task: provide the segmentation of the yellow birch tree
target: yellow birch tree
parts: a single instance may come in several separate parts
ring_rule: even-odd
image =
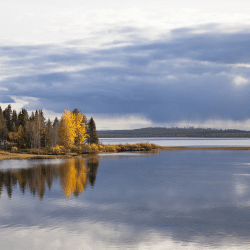
[[[85,142],[84,141],[87,136],[86,131],[86,125],[84,122],[84,114],[78,113],[71,113],[70,111],[66,110],[65,110],[61,118],[59,126],[59,137],[62,145],[66,148],[70,148],[74,145],[80,145]]]
[[[79,145],[83,143],[87,135],[86,134],[86,124],[83,122],[84,114],[78,113],[74,114],[73,115],[75,130],[75,136],[76,134],[75,141],[75,145]]]
[[[74,119],[70,111],[66,110],[65,110],[61,118],[59,126],[59,136],[61,143],[65,148],[69,148],[73,146],[74,145],[75,137],[76,137],[75,128]]]

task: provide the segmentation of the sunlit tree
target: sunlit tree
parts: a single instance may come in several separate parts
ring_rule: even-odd
[[[61,118],[59,128],[59,135],[61,144],[66,148],[69,148],[73,146],[75,141],[76,133],[74,121],[74,119],[70,111],[66,110],[65,110]]]
[[[66,110],[65,110],[61,118],[59,128],[59,135],[61,143],[64,147],[69,148],[73,146],[74,145],[79,145],[83,143],[86,137],[86,125],[83,121],[84,115],[79,112],[71,113],[70,111]]]
[[[79,145],[83,143],[86,137],[86,125],[83,121],[84,117],[84,115],[80,113],[76,113],[78,114],[73,114],[74,125],[75,129],[75,142],[74,140],[75,145]]]

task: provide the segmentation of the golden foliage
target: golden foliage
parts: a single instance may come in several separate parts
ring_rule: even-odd
[[[78,113],[76,114],[72,114],[73,124],[74,122],[75,136],[75,144],[78,145],[82,144],[84,141],[87,135],[86,134],[86,124],[83,122],[84,114]]]
[[[70,148],[73,144],[74,146],[74,141],[76,134],[75,135],[74,121],[71,112],[67,110],[65,110],[64,113],[61,118],[59,128],[59,135],[61,143],[65,148]]]
[[[17,152],[18,151],[17,147],[12,147],[11,150],[11,152]]]
[[[83,159],[71,159],[62,166],[60,170],[61,180],[61,185],[65,196],[68,197],[72,195],[72,194],[77,195],[85,191],[85,188],[87,184],[87,170],[86,166],[83,161]]]
[[[65,146],[61,146],[57,145],[56,146],[51,148],[51,153],[57,155],[61,155],[66,153],[66,151],[64,147]]]
[[[83,143],[86,137],[86,126],[83,120],[84,115],[79,113],[78,114],[74,114],[67,110],[65,110],[61,118],[59,128],[59,137],[62,145],[66,148],[72,148],[73,145],[79,145]]]
[[[19,136],[17,132],[9,132],[8,135],[11,141],[12,140],[16,140],[20,137]]]

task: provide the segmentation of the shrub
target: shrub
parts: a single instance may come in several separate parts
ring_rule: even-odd
[[[54,154],[58,155],[62,154],[66,154],[67,152],[67,150],[63,147],[65,146],[61,146],[57,145],[56,146],[51,148],[51,152]]]
[[[11,153],[12,151],[13,153],[18,151],[17,147],[12,147],[11,149]]]

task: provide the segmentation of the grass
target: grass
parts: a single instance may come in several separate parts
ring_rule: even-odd
[[[40,155],[36,154],[22,153],[11,152],[6,150],[0,150],[0,160],[4,160],[17,159],[21,160],[26,159],[48,159],[63,158],[67,158],[70,156],[64,155]]]

